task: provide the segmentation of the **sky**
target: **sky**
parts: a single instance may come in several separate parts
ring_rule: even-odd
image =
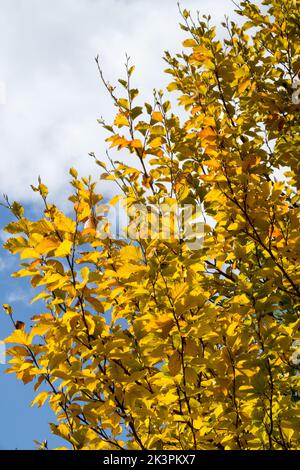
[[[82,176],[92,175],[96,179],[100,172],[88,154],[93,151],[100,160],[105,160],[106,134],[96,121],[103,116],[109,123],[114,114],[114,108],[99,79],[94,58],[99,53],[102,68],[107,79],[113,84],[124,75],[125,53],[129,55],[136,68],[133,78],[134,86],[140,89],[141,102],[152,101],[152,89],[164,89],[170,78],[162,71],[167,67],[162,58],[165,50],[175,53],[181,51],[181,43],[185,37],[178,25],[180,20],[176,0],[0,0],[0,193],[8,194],[11,200],[18,200],[24,204],[27,214],[37,216],[41,207],[36,195],[29,186],[36,183],[39,175],[49,187],[52,200],[65,207],[69,178],[68,170],[71,166],[76,168]],[[49,433],[48,422],[54,419],[48,408],[42,409],[29,406],[34,394],[30,385],[25,386],[12,375],[4,374],[5,366],[0,364],[0,410],[1,414],[0,449],[35,449],[34,440],[48,439],[50,449],[64,444]],[[17,269],[17,259],[11,257],[0,246],[0,304],[11,303],[15,310],[16,318],[25,322],[38,311],[39,305],[29,305],[29,300],[34,296],[25,280],[11,278],[10,273]],[[213,24],[220,24],[226,14],[232,19],[237,19],[231,0],[182,0],[181,6],[195,12],[199,10],[201,14],[211,14]],[[0,339],[10,333],[11,328],[8,317],[0,313]],[[2,229],[10,219],[6,210],[0,207],[0,238],[3,242],[6,236]],[[106,198],[114,192],[112,186],[101,183],[100,190]]]

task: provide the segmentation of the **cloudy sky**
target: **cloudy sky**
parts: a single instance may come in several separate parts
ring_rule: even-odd
[[[103,158],[105,148],[104,141],[105,134],[95,120],[101,115],[109,119],[113,111],[112,104],[99,80],[94,60],[95,55],[99,53],[105,74],[112,83],[123,74],[125,53],[129,54],[136,65],[135,82],[142,92],[141,98],[151,99],[152,88],[160,88],[168,82],[168,77],[162,73],[166,65],[162,59],[163,50],[178,51],[184,34],[178,27],[179,16],[176,0],[0,0],[1,13],[0,22],[1,51],[0,58],[0,80],[6,84],[6,104],[0,107],[0,191],[27,202],[34,198],[29,184],[35,183],[38,175],[49,185],[54,197],[65,191],[69,166],[75,166],[84,174],[95,173],[95,167],[87,152],[94,151]],[[233,3],[229,0],[184,0],[181,6],[206,13],[210,13],[216,22],[220,22],[225,14],[233,12]]]
[[[35,183],[39,174],[49,187],[54,200],[61,201],[68,191],[68,167],[75,166],[82,175],[93,174],[96,178],[98,171],[88,153],[93,150],[100,159],[105,159],[105,134],[95,120],[102,115],[109,120],[113,114],[113,107],[99,80],[94,60],[95,55],[100,54],[103,69],[108,80],[112,83],[124,74],[125,52],[129,54],[136,66],[135,84],[141,91],[141,100],[151,100],[153,88],[163,88],[170,80],[162,72],[166,65],[162,59],[164,49],[173,52],[180,51],[184,34],[178,27],[179,17],[176,0],[0,0],[0,102],[2,102],[4,85],[6,90],[5,103],[0,104],[0,193],[7,193],[12,200],[21,200],[32,215],[37,206],[29,184]],[[33,448],[32,440],[49,436],[47,421],[51,419],[48,411],[28,407],[32,394],[31,388],[15,382],[14,377],[3,375],[4,367],[0,365],[1,421],[0,448]],[[24,321],[35,312],[28,305],[28,299],[32,297],[23,281],[10,279],[9,274],[16,267],[15,263],[0,247],[0,303],[12,302],[17,313],[17,318]],[[233,3],[229,0],[182,0],[182,7],[205,14],[211,14],[213,23],[219,24],[226,13],[235,19]],[[7,317],[0,317],[1,338],[6,335],[10,328]],[[8,219],[5,211],[0,209],[1,222],[0,231]]]

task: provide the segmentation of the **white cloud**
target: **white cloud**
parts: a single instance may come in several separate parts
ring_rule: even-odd
[[[21,302],[28,303],[29,297],[28,292],[24,290],[20,289],[9,293],[7,296],[7,302],[10,303]]]
[[[4,271],[6,268],[6,264],[3,258],[0,258],[0,271]]]
[[[5,272],[5,276],[7,274],[10,274],[13,269],[17,266],[17,262],[16,258],[11,255],[12,256],[0,256],[0,272]]]
[[[105,134],[95,120],[102,115],[109,118],[113,113],[113,107],[99,80],[93,58],[99,53],[107,78],[112,82],[122,75],[125,53],[129,54],[136,65],[135,79],[137,86],[143,90],[142,97],[151,99],[152,88],[162,88],[169,80],[161,74],[166,65],[162,59],[163,50],[178,51],[184,36],[178,25],[179,17],[176,0],[53,0],[49,2],[37,0],[1,0],[0,39],[2,46],[0,61],[1,79],[6,85],[6,105],[0,105],[0,192],[8,193],[14,199],[30,200],[33,196],[29,186],[36,181],[38,174],[48,184],[56,199],[67,192],[68,167],[76,166],[81,174],[98,173],[93,161],[87,154],[93,150],[100,159],[105,159]],[[224,15],[233,12],[234,6],[230,0],[184,0],[183,6],[194,11],[198,8],[201,13],[211,13],[213,22],[219,23]]]
[[[11,234],[8,234],[10,233],[3,231],[5,230],[0,230],[0,239],[2,242],[6,242],[11,236]]]

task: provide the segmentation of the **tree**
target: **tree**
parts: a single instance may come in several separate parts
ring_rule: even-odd
[[[124,152],[123,161],[95,162],[105,170],[101,178],[116,181],[121,193],[109,202],[112,207],[122,195],[129,208],[158,206],[157,221],[162,216],[161,207],[202,206],[205,218],[203,244],[190,247],[189,240],[175,233],[171,217],[168,224],[173,227],[167,240],[163,235],[152,237],[147,226],[140,230],[137,239],[102,236],[110,230],[97,209],[102,198],[91,178],[79,178],[76,170],[71,168],[73,216],[69,217],[48,201],[48,190],[41,181],[33,189],[41,195],[46,208],[40,220],[27,220],[21,204],[5,202],[17,220],[8,224],[5,230],[13,235],[3,246],[13,254],[19,253],[23,264],[15,277],[30,276],[31,286],[39,291],[35,299],[44,301],[47,312],[34,317],[30,332],[21,322],[15,323],[11,306],[3,305],[16,328],[5,342],[14,344],[9,350],[11,366],[9,370],[25,383],[34,382],[34,390],[43,389],[32,402],[41,407],[47,399],[57,415],[57,424],[51,424],[52,432],[65,439],[75,449],[298,449],[300,443],[299,364],[296,346],[300,336],[300,250],[299,209],[300,205],[299,106],[294,85],[300,68],[299,46],[300,0],[264,0],[261,7],[251,1],[242,1],[237,10],[244,20],[241,26],[227,20],[221,25],[227,30],[226,40],[220,41],[208,17],[194,19],[187,10],[181,11],[183,29],[189,37],[183,42],[184,52],[173,57],[166,52],[167,72],[173,78],[167,90],[177,92],[187,117],[182,124],[161,91],[154,94],[154,104],[136,105],[138,91],[130,86],[133,67],[126,63],[126,79],[118,81],[127,96],[120,98],[117,89],[107,82],[96,58],[99,73],[117,109],[113,124],[100,123],[108,130],[110,147]],[[129,227],[135,227],[135,213],[131,210]]]

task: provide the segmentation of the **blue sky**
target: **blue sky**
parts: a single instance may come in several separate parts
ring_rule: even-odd
[[[39,409],[35,406],[31,408],[30,403],[34,396],[32,385],[25,385],[16,379],[14,375],[5,373],[6,366],[0,363],[0,380],[1,400],[0,408],[1,418],[0,441],[0,449],[26,449],[35,448],[34,439],[39,440],[48,439],[51,447],[57,447],[62,445],[62,441],[49,433],[48,421],[54,421],[54,415],[48,406]],[[15,318],[28,324],[31,317],[36,313],[38,313],[40,305],[36,304],[30,305],[29,301],[33,296],[28,280],[13,278],[9,274],[17,269],[18,265],[18,256],[12,256],[4,250],[1,245],[0,250],[0,304],[9,303],[13,305]],[[1,308],[0,317],[0,337],[3,338],[11,333],[12,326],[9,318]],[[10,221],[11,219],[7,210],[0,207],[0,214],[1,226]],[[32,215],[32,208],[28,204],[26,208]]]
[[[99,172],[88,153],[94,151],[99,159],[105,160],[105,135],[96,121],[101,115],[109,121],[113,115],[113,107],[100,83],[94,62],[95,55],[100,54],[102,65],[107,79],[113,84],[124,72],[125,52],[129,54],[136,65],[135,84],[141,91],[141,100],[152,101],[152,88],[163,88],[170,79],[162,73],[166,66],[162,58],[165,49],[173,53],[181,50],[180,43],[185,38],[178,26],[179,18],[176,0],[51,0],[1,0],[0,31],[1,52],[0,59],[0,92],[5,84],[6,93],[5,100],[0,99],[0,193],[7,193],[11,200],[20,200],[31,216],[37,216],[40,208],[36,196],[30,189],[30,184],[35,184],[39,175],[49,187],[52,199],[62,208],[66,207],[66,195],[69,191],[69,167],[75,166],[83,177],[91,173],[96,178]],[[63,445],[62,441],[50,435],[48,424],[54,417],[48,408],[31,407],[30,403],[34,396],[31,385],[24,386],[11,375],[4,374],[4,366],[0,364],[0,382],[1,414],[0,449],[30,449],[35,447],[33,439],[42,440],[48,438],[50,448]],[[29,305],[29,300],[34,296],[26,280],[12,279],[9,274],[17,269],[17,258],[7,254],[0,246],[0,304],[11,303],[14,307],[16,319],[27,322],[32,315],[38,312],[39,304]],[[234,5],[230,0],[186,0],[181,2],[183,7],[206,14],[211,13],[213,23],[220,23],[225,13],[236,19],[233,13]],[[4,312],[0,316],[0,340],[12,331],[9,319]],[[0,207],[0,236],[3,242],[3,227],[10,220],[7,211]],[[102,182],[100,190],[105,197],[113,194],[114,190],[110,182]]]

